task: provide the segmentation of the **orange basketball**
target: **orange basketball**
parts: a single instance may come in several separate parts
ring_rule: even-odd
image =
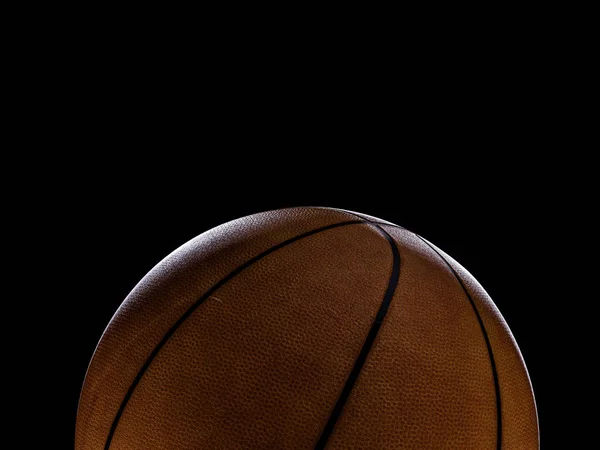
[[[221,225],[196,237],[167,256],[138,283],[116,312],[102,336],[86,374],[78,409],[75,444],[76,450],[163,449],[393,449],[416,448],[538,449],[539,445],[536,405],[526,367],[514,338],[496,306],[477,281],[451,257],[421,237],[397,225],[359,213],[323,208],[291,208],[252,215]]]

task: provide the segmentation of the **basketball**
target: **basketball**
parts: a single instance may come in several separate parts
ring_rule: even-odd
[[[317,207],[298,207],[264,212],[234,220],[200,234],[165,257],[129,293],[108,324],[96,348],[85,377],[78,406],[75,437],[75,450],[174,449],[415,449],[434,448],[479,449],[539,449],[539,437],[536,404],[526,365],[507,323],[481,285],[457,261],[424,238],[400,226],[357,212]]]

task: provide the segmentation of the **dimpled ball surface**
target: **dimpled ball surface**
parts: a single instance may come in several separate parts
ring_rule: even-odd
[[[539,449],[536,407],[527,370],[516,343],[504,319],[481,285],[450,256],[414,233],[388,222],[353,212],[323,208],[291,208],[257,214],[232,221],[201,234],[167,256],[138,283],[114,315],[97,346],[84,381],[77,415],[75,450],[166,449],[401,449],[446,448],[469,449]]]

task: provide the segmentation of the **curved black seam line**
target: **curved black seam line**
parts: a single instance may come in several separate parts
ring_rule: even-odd
[[[324,448],[339,418],[353,388],[358,378],[388,310],[398,282],[400,270],[400,256],[399,251],[392,237],[382,228],[378,225],[370,221],[366,220],[366,222],[376,227],[390,243],[393,256],[392,271],[385,294],[379,309],[359,354],[325,426],[314,448],[319,450]]]
[[[496,446],[497,450],[501,450],[502,434],[502,415],[500,391],[497,369],[490,340],[479,311],[473,299],[466,288],[460,276],[447,260],[436,250],[436,248],[421,236],[403,227],[393,224],[385,223],[381,223],[382,225],[386,225],[402,229],[413,234],[431,248],[449,268],[459,283],[467,297],[475,313],[481,329],[486,345],[491,365],[495,387],[496,403],[497,425],[497,435]]]
[[[282,242],[266,250],[254,257],[235,269],[214,285],[191,306],[167,332],[153,350],[133,381],[122,402],[114,419],[105,444],[105,450],[109,450],[115,432],[120,419],[126,406],[136,387],[153,360],[157,355],[169,339],[188,317],[208,298],[221,287],[241,272],[264,257],[292,243],[318,233],[342,226],[363,223],[367,223],[363,219],[340,222],[312,230]]]

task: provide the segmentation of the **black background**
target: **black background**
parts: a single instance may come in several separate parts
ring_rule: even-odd
[[[33,362],[31,387],[41,372],[47,381],[38,388],[50,397],[37,405],[62,419],[58,440],[72,444],[78,398],[87,367],[103,331],[129,290],[158,262],[177,247],[210,228],[245,215],[289,206],[327,206],[363,212],[411,229],[449,253],[478,279],[506,318],[527,364],[536,396],[543,442],[551,443],[564,429],[552,411],[568,392],[556,388],[558,375],[572,356],[563,346],[563,305],[575,298],[559,285],[565,282],[564,268],[575,261],[564,253],[569,241],[566,225],[577,214],[580,176],[567,156],[579,147],[577,128],[569,119],[572,109],[565,106],[574,90],[563,88],[556,62],[561,40],[515,22],[508,33],[503,22],[486,35],[484,23],[472,34],[455,29],[434,36],[425,30],[395,36],[381,29],[368,46],[360,35],[330,35],[309,43],[299,35],[284,42],[257,30],[252,40],[207,33],[197,36],[193,28],[178,27],[171,33],[149,25],[150,30],[133,31],[126,24],[99,25],[82,40],[83,30],[51,42],[39,41],[35,73],[45,73],[28,84],[34,102],[21,104],[34,123],[21,133],[25,146],[53,150],[25,156],[32,169],[12,188],[20,193],[14,217],[25,218],[23,229],[33,250],[19,266],[38,277],[20,284],[26,292],[37,286],[35,314],[46,326],[38,328],[44,339],[28,344],[27,359]],[[569,66],[569,51],[560,67]]]

